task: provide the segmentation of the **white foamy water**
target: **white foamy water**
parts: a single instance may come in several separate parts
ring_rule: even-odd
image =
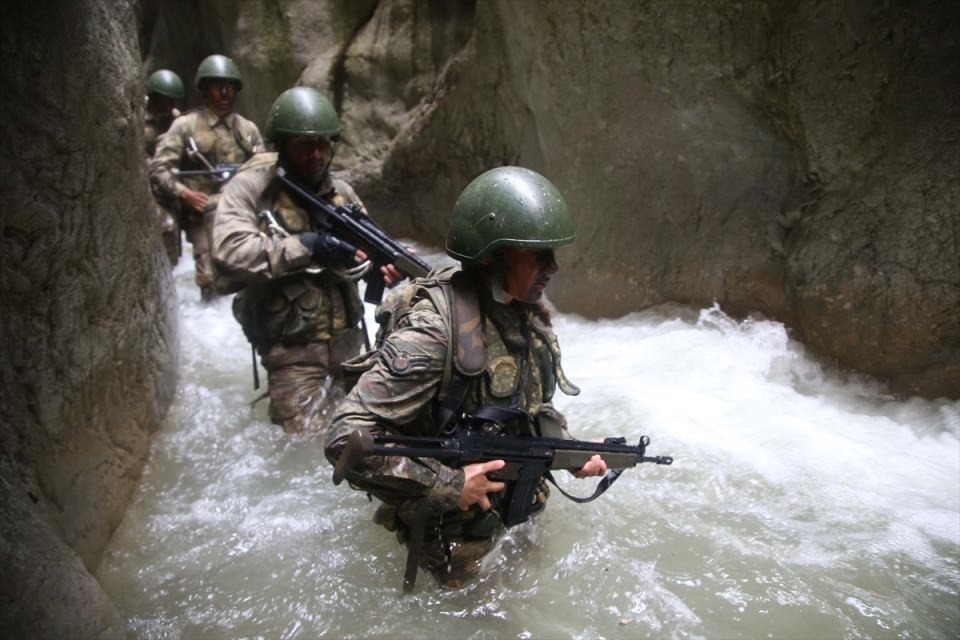
[[[579,397],[556,399],[577,438],[650,436],[650,455],[674,455],[673,467],[645,465],[626,471],[603,498],[578,506],[555,494],[540,521],[513,529],[487,561],[481,579],[463,591],[443,591],[422,573],[414,596],[399,591],[405,555],[393,536],[370,521],[374,508],[360,492],[333,486],[319,439],[285,435],[266,418],[266,400],[252,409],[250,350],[224,299],[203,307],[187,259],[176,269],[181,310],[182,370],[177,398],[163,429],[156,435],[141,487],[99,567],[99,580],[128,617],[131,637],[155,639],[364,637],[455,638],[956,638],[960,632],[960,402],[893,399],[875,381],[836,373],[812,360],[778,322],[730,320],[722,311],[666,307],[600,323],[560,314],[556,320],[568,376],[584,390]],[[586,496],[593,482],[561,479],[567,489]]]

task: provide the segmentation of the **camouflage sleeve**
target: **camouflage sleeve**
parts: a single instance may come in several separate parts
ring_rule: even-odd
[[[310,253],[295,235],[281,237],[268,235],[260,231],[256,213],[259,200],[268,180],[268,167],[239,172],[226,186],[219,201],[212,231],[214,260],[224,275],[243,284],[258,279],[269,279],[309,267],[311,263]]]
[[[425,299],[418,302],[387,339],[371,369],[365,372],[335,412],[326,441],[326,456],[335,463],[352,431],[361,430],[373,434],[394,433],[423,436],[435,434],[416,432],[417,419],[430,405],[442,380],[447,348],[447,330],[440,316],[429,301]],[[438,514],[454,509],[464,483],[464,472],[446,466],[433,459],[412,459],[401,457],[370,457],[362,468],[356,469],[346,476],[353,485],[393,505],[424,498],[429,513]]]
[[[157,139],[156,150],[149,164],[149,177],[156,193],[171,197],[178,198],[186,188],[176,177],[174,170],[180,168],[181,160],[185,150],[186,124],[183,119],[179,118],[173,122],[169,129]]]

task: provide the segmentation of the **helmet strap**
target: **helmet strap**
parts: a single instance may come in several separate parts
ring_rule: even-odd
[[[487,282],[493,298],[497,303],[504,304],[508,304],[515,298],[505,290],[506,265],[501,252],[498,252],[491,256],[487,273]]]

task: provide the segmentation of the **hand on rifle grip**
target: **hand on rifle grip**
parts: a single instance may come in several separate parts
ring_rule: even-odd
[[[494,460],[483,463],[468,464],[462,468],[465,476],[464,486],[457,501],[457,507],[462,511],[466,511],[474,504],[479,504],[482,510],[487,511],[492,507],[487,494],[498,492],[505,488],[505,483],[493,481],[487,478],[486,474],[503,468],[506,463],[502,460]]]

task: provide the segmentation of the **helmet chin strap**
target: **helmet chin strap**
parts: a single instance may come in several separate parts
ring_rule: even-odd
[[[490,287],[493,299],[500,304],[509,304],[514,299],[513,296],[506,291],[503,286],[503,281],[502,274],[498,274],[491,277],[490,282]]]
[[[488,283],[493,299],[500,304],[509,304],[515,300],[526,303],[534,304],[534,301],[526,300],[513,295],[505,288],[506,268],[502,256],[498,256],[490,265]]]

